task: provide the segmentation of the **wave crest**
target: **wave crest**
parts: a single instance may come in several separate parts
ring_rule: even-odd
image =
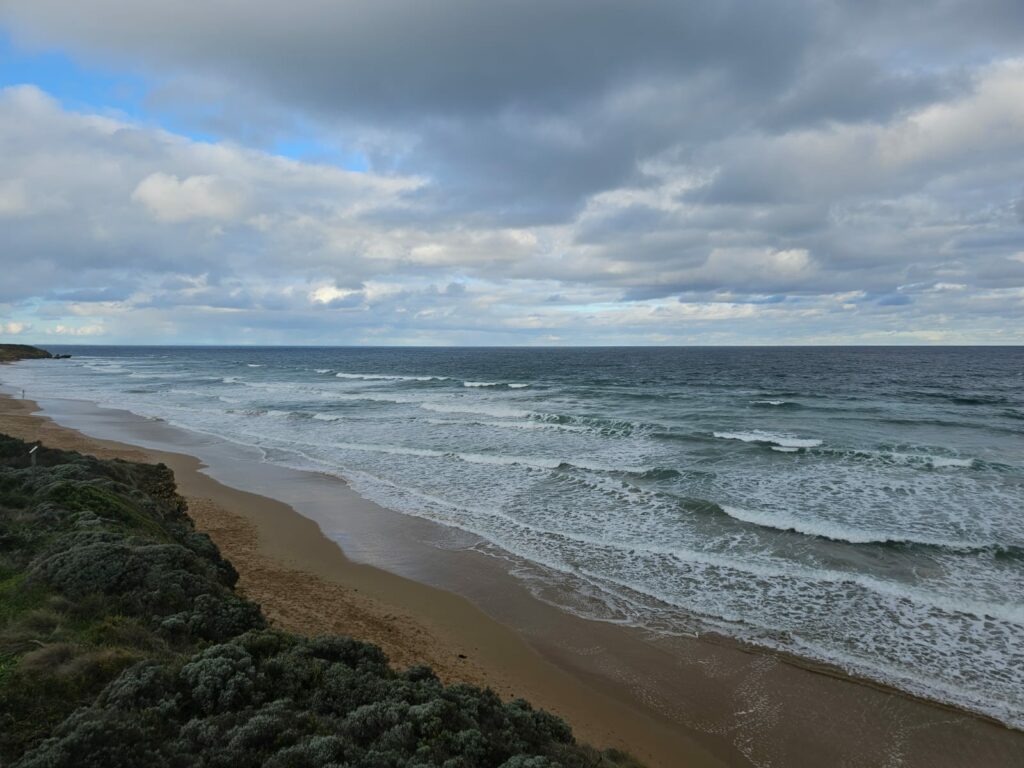
[[[384,374],[337,372],[334,377],[344,379],[355,380],[378,381],[415,381],[419,382],[428,381],[446,381],[449,377],[441,376],[425,375],[419,376]]]
[[[974,541],[900,533],[858,528],[831,521],[804,518],[788,513],[755,511],[730,505],[714,505],[732,519],[763,528],[815,537],[842,543],[858,545],[883,545],[922,546],[963,552],[991,550],[996,557],[1015,558],[1024,555],[1024,548],[1015,544],[1004,544],[987,541]]]
[[[736,440],[749,443],[769,444],[775,449],[782,449],[795,450],[818,447],[822,444],[823,440],[812,438],[802,438],[786,434],[769,432],[761,430],[754,430],[743,432],[712,432],[713,436],[720,439]]]

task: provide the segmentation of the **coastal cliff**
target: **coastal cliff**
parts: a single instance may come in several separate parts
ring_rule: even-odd
[[[47,351],[30,345],[14,344],[0,344],[0,363],[9,362],[25,359],[45,359],[54,358],[54,355]]]
[[[504,702],[493,692],[465,685],[444,686],[427,667],[393,670],[380,648],[345,637],[304,637],[270,628],[259,606],[235,592],[236,571],[205,534],[197,533],[166,466],[100,460],[77,453],[40,448],[32,468],[26,442],[0,435],[0,764],[23,768],[71,766],[335,766],[420,766],[526,768],[634,766],[630,757],[577,745],[566,723],[521,701]]]

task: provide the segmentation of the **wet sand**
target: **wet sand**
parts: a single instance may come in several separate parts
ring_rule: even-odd
[[[215,467],[227,485],[206,474],[212,470],[192,455],[188,434],[170,435],[170,427],[106,408],[98,418],[124,422],[85,432],[129,434],[131,443],[91,437],[40,415],[36,403],[0,396],[0,432],[104,457],[163,462],[172,468],[198,528],[207,531],[241,574],[240,589],[261,605],[274,624],[295,631],[344,633],[381,645],[397,666],[427,663],[444,679],[490,686],[506,697],[520,696],[565,718],[582,741],[626,749],[655,768],[725,765],[827,766],[1018,766],[1024,764],[1024,735],[987,720],[847,678],[842,673],[721,641],[658,637],[636,630],[574,617],[536,599],[493,558],[446,540],[438,526],[384,510],[357,496],[337,478],[243,462],[230,469]],[[237,489],[273,487],[274,498]],[[176,439],[184,452],[153,449]],[[353,561],[346,552],[387,569]],[[45,400],[48,413],[61,410]]]

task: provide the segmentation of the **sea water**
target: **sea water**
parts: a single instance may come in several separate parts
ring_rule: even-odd
[[[705,348],[497,349],[73,347],[68,361],[27,361],[0,369],[0,382],[38,397],[73,397],[113,406],[259,449],[267,462],[334,473],[379,504],[472,533],[542,597],[585,616],[671,634],[717,633],[839,666],[850,672],[1024,726],[1024,348]]]

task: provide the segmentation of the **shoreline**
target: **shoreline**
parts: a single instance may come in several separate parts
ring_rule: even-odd
[[[529,648],[521,639],[457,595],[352,560],[310,520],[282,502],[225,485],[201,472],[205,465],[195,457],[91,437],[36,413],[38,406],[33,400],[18,400],[0,392],[0,431],[28,440],[40,440],[48,446],[93,454],[100,458],[162,463],[170,467],[198,530],[208,533],[240,575],[238,591],[258,603],[275,626],[305,634],[344,634],[381,646],[397,668],[426,663],[445,683],[462,682],[493,689],[505,699],[521,697],[569,721],[577,738],[599,748],[618,748],[629,752],[652,768],[680,764],[666,761],[681,758],[684,765],[712,768],[727,765],[692,740],[582,684]]]
[[[507,627],[461,596],[353,560],[312,520],[284,502],[224,485],[201,471],[207,466],[196,457],[90,437],[35,412],[36,403],[0,396],[0,431],[101,455],[165,462],[172,467],[198,527],[208,532],[242,574],[241,588],[281,626],[306,632],[328,631],[348,634],[381,645],[398,667],[418,662],[433,665],[441,678],[491,686],[505,697],[516,694],[567,719],[580,739],[598,746],[625,749],[652,766],[760,764],[766,760],[759,739],[792,736],[808,725],[820,727],[825,712],[808,713],[807,722],[787,725],[781,721],[810,699],[838,720],[859,719],[860,731],[850,732],[845,722],[833,723],[820,734],[804,735],[796,751],[803,759],[783,765],[819,765],[852,748],[863,760],[852,759],[851,765],[874,765],[881,754],[909,754],[907,765],[959,765],[967,758],[989,765],[1011,765],[1024,755],[1024,735],[988,719],[849,677],[840,670],[718,640],[682,642],[686,657],[680,662],[678,645],[648,638],[646,644],[617,645],[616,652],[636,654],[638,666],[662,663],[673,680],[665,680],[669,693],[698,699],[698,720],[691,711],[665,712],[664,701],[644,701],[646,712],[608,681],[609,673],[572,650],[586,647],[587,637],[563,644],[539,642],[536,634]],[[756,723],[737,722],[735,707],[745,703],[714,688],[757,689],[749,696],[764,703]],[[560,628],[567,632],[589,631],[602,641],[626,630],[575,617]],[[709,672],[697,691],[682,686],[702,682],[687,668],[697,665]],[[881,709],[874,717],[895,722],[894,729],[872,721],[866,710]],[[866,737],[874,741],[871,749],[859,743]],[[960,744],[951,753],[949,741]]]

